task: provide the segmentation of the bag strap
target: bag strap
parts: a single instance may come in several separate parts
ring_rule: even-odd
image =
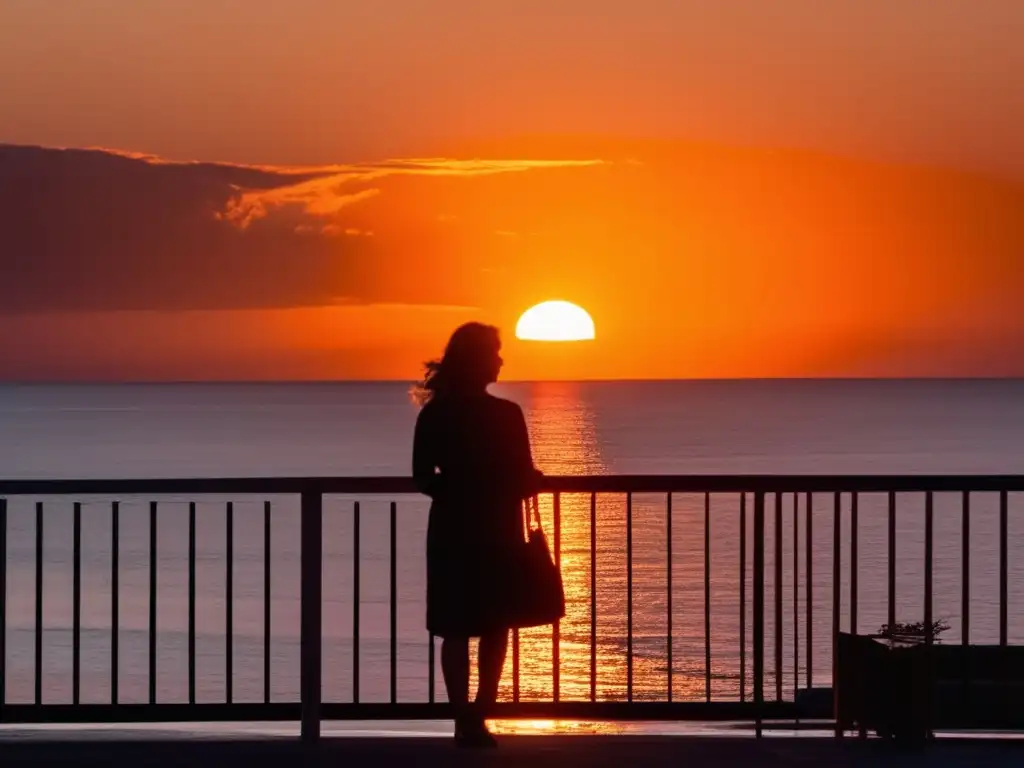
[[[542,531],[542,525],[539,510],[539,497],[535,494],[528,499],[524,499],[523,504],[524,519],[527,538],[532,530],[531,523],[536,523],[536,530]]]

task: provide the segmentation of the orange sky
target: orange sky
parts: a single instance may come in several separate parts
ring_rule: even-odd
[[[6,141],[68,146],[95,145],[142,149],[167,156],[258,163],[322,163],[434,152],[441,141],[499,135],[592,133],[797,146],[882,153],[897,159],[945,160],[1024,170],[1024,104],[1019,73],[1024,71],[1024,6],[1017,0],[715,0],[375,0],[368,2],[325,0],[5,0],[0,6],[0,125]]]
[[[594,2],[294,2],[12,0],[0,6],[0,138],[1,267],[0,379],[409,378],[460,321],[480,318],[506,328],[508,375],[513,378],[864,375],[1024,375],[1024,329],[1015,288],[1024,282],[1024,46],[1024,3],[1012,1],[895,0],[889,3],[642,0]],[[575,301],[592,312],[599,339],[590,344],[546,346],[510,338],[519,312],[549,297]],[[108,147],[108,151],[53,151],[37,147]]]

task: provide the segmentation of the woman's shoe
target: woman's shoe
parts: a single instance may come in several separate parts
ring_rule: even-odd
[[[498,746],[497,740],[491,732],[487,729],[486,724],[482,719],[456,721],[455,732],[455,739],[457,746],[471,748],[494,748]]]

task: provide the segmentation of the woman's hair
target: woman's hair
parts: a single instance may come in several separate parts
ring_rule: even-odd
[[[500,337],[498,327],[471,321],[459,327],[452,333],[441,359],[428,361],[424,365],[423,379],[413,387],[412,398],[420,405],[426,405],[436,394],[464,390],[471,390],[489,383],[491,361],[500,347]]]

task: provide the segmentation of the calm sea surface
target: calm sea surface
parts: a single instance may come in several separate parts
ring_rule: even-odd
[[[499,385],[493,391],[521,403],[527,415],[537,464],[550,474],[638,473],[1024,473],[1024,382],[786,382],[547,383]],[[0,386],[0,475],[6,478],[84,478],[408,474],[414,411],[402,384]],[[665,496],[633,497],[633,681],[635,698],[665,699],[668,685],[668,542],[672,544],[672,694],[678,700],[705,697],[704,498],[677,494],[668,536]],[[273,700],[298,699],[298,511],[294,498],[235,499],[231,692],[235,701],[262,701],[264,686],[264,501],[272,501],[270,688]],[[798,683],[829,684],[832,616],[833,499],[814,497],[811,563],[806,558],[807,509],[801,497],[795,521],[791,495],[783,498],[782,669],[775,669],[774,501],[768,515],[766,660],[772,677],[779,671],[787,698]],[[746,526],[748,564],[740,575],[739,497],[713,496],[710,511],[711,696],[735,701],[740,687],[740,581],[746,584],[746,689],[750,690],[750,523]],[[158,498],[157,699],[166,703],[188,700],[188,499]],[[601,700],[625,697],[627,641],[626,497],[611,493],[596,502],[596,693]],[[148,700],[149,498],[121,498],[119,536],[119,700]],[[108,702],[111,694],[111,499],[82,498],[82,700]],[[68,702],[72,694],[72,499],[44,499],[42,701]],[[361,498],[360,700],[385,702],[390,696],[388,498]],[[353,498],[331,497],[325,505],[324,695],[329,702],[353,699]],[[6,701],[34,700],[36,501],[12,497],[7,512]],[[569,604],[560,635],[560,696],[588,699],[591,689],[590,498],[570,493],[561,499],[561,553]],[[401,496],[397,516],[397,696],[400,701],[427,700],[428,642],[423,626],[425,499]],[[225,501],[197,498],[197,699],[225,700]],[[970,536],[971,640],[993,641],[998,633],[998,497],[973,496]],[[859,503],[858,629],[874,630],[886,618],[886,499],[867,495]],[[948,641],[960,639],[961,499],[941,496],[936,502],[935,613],[949,621]],[[923,589],[923,498],[901,495],[897,520],[898,619],[921,619]],[[551,629],[524,632],[520,640],[520,686],[523,699],[552,697]],[[1013,496],[1010,519],[1010,641],[1024,641],[1024,499]],[[850,500],[843,497],[842,622],[849,626]],[[804,583],[809,563],[813,569],[810,624]],[[552,529],[551,497],[541,501],[547,528]],[[808,628],[813,639],[808,669]]]

